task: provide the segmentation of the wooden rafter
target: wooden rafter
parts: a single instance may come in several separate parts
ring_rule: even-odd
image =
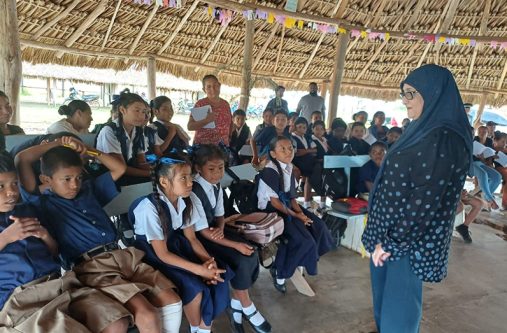
[[[285,26],[283,26],[281,35],[279,47],[275,64],[273,72],[273,74],[275,74],[278,68],[279,61],[280,59],[281,53],[283,46],[284,39],[285,33]]]
[[[484,9],[483,14],[481,19],[481,23],[480,27],[479,32],[480,35],[484,35],[486,33],[487,25],[489,18],[491,7],[491,0],[486,0]],[[469,89],[477,55],[480,50],[481,46],[477,45],[474,49],[468,72],[466,84],[466,88]]]
[[[182,28],[186,23],[189,18],[196,8],[200,1],[196,0],[195,0],[177,26],[171,34],[167,39],[164,44],[161,48],[156,54],[161,55],[170,45],[176,36]]]
[[[441,33],[446,34],[448,31],[453,20],[458,6],[461,0],[451,0],[449,3],[448,9],[442,24],[441,31]]]
[[[419,0],[416,5],[416,6],[411,14],[410,18],[404,26],[405,30],[408,30],[416,21],[424,5],[426,4],[427,0]]]
[[[107,6],[107,0],[101,0],[97,5],[94,10],[90,13],[82,23],[72,34],[65,42],[64,45],[70,48],[74,43],[83,33],[86,30],[90,27],[97,17],[98,17],[106,10]]]
[[[101,47],[101,50],[104,50],[106,44],[108,40],[114,24],[117,14],[121,5],[122,0],[117,0],[117,4],[116,5],[115,10],[112,17],[105,37]]]
[[[158,2],[154,2],[152,11],[150,13],[142,27],[131,46],[129,49],[129,55],[133,54],[140,41],[146,30],[150,24],[158,10],[159,6]]]
[[[383,13],[385,5],[387,4],[388,0],[381,0],[378,4],[377,8],[373,11],[375,13],[374,17],[369,26],[374,27],[376,27],[381,17],[382,12]]]
[[[316,44],[304,66],[299,76],[299,78],[303,78],[303,77],[316,54],[319,48],[327,34],[326,32],[322,32]],[[338,14],[337,13],[341,5],[342,1],[343,0],[338,0],[331,14],[331,18]]]
[[[256,67],[262,58],[262,57],[267,49],[267,48],[271,43],[278,29],[278,24],[274,24],[270,35],[265,42],[257,55],[252,66],[252,71]]]
[[[505,78],[507,74],[507,59],[506,59],[503,70],[501,76],[497,85],[497,91],[501,91]],[[499,97],[498,96],[498,93],[495,93],[495,98]]]
[[[376,50],[374,54],[370,57],[370,59],[366,65],[363,68],[359,74],[355,79],[356,82],[360,80],[360,79],[366,72],[374,61],[375,61],[389,41],[387,39],[382,42],[382,43]],[[398,28],[403,21],[407,14],[409,12],[413,5],[414,1],[411,1],[405,8],[403,13],[398,19],[395,24],[394,29],[394,30],[398,29]]]
[[[407,62],[408,62],[415,52],[420,45],[421,44],[417,43],[412,46],[407,56],[403,57],[402,61],[398,62],[398,63],[387,75],[386,74],[381,82],[382,86],[383,85],[388,81],[393,74],[397,73],[402,66]]]
[[[43,26],[34,34],[32,39],[36,40],[40,38],[46,31],[52,27],[59,21],[67,16],[81,1],[79,0],[75,0],[65,8],[62,12],[57,15]]]
[[[348,5],[349,1],[350,0],[344,0],[342,1],[341,1],[340,5],[336,13],[336,17],[342,18]]]

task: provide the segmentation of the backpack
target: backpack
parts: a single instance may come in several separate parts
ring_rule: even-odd
[[[233,215],[236,211],[234,208],[235,205],[240,214],[250,214],[258,211],[258,201],[257,194],[259,178],[256,174],[254,182],[246,180],[242,180],[229,168],[225,168],[225,171],[233,180],[229,188],[231,193],[227,201],[226,208],[226,215],[228,216]]]
[[[339,199],[331,204],[332,209],[336,211],[348,214],[356,215],[363,214],[367,213],[368,207],[368,202],[364,200],[356,198],[348,197],[350,198],[345,198]]]
[[[238,233],[242,235],[247,239],[261,246],[264,246],[273,241],[284,232],[284,223],[283,218],[276,213],[255,212],[250,214],[238,216],[230,219],[226,223],[226,227],[230,230]]]
[[[323,169],[322,176],[322,185],[321,187],[324,195],[329,196],[332,200],[336,200],[347,196],[348,182],[347,177],[343,168],[338,168],[336,169]]]
[[[344,235],[345,231],[347,227],[347,220],[343,218],[337,217],[326,213],[321,217],[330,232],[333,239],[335,248],[339,247],[341,244],[341,239]]]

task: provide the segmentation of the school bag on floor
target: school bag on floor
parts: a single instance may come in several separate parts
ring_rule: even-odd
[[[364,200],[356,198],[351,197],[339,199],[332,203],[331,206],[333,210],[348,214],[358,215],[367,213],[368,206],[368,202]]]
[[[342,198],[347,197],[348,182],[347,177],[343,168],[338,168],[336,169],[323,169],[322,178],[322,188],[325,196],[329,196],[332,200],[336,200]]]
[[[257,212],[245,215],[237,215],[230,218],[226,221],[226,227],[230,230],[238,233],[242,235],[247,239],[261,246],[267,245],[267,244],[272,242],[283,233],[284,227],[284,223],[283,218],[276,213],[271,213]]]
[[[341,241],[347,228],[347,220],[343,218],[337,217],[327,213],[326,213],[321,217],[330,232],[334,242],[334,247],[337,248],[341,245]]]
[[[254,182],[247,180],[242,180],[229,168],[225,168],[225,171],[233,180],[229,186],[230,194],[225,205],[226,217],[238,212],[234,209],[234,205],[241,214],[250,214],[258,211],[258,201],[257,197],[258,181],[258,174],[255,178]]]

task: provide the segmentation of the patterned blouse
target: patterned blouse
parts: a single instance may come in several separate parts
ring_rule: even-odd
[[[469,156],[463,140],[458,134],[445,128],[437,128],[429,133],[420,143],[387,157],[372,203],[366,228],[361,240],[368,252],[373,253],[376,245],[381,243],[384,251],[391,253],[389,260],[394,261],[408,255],[413,272],[422,280],[428,282],[440,282],[447,274],[448,257],[456,209],[469,167]]]
[[[216,118],[215,123],[215,129],[209,129],[203,128],[196,130],[194,138],[194,144],[218,144],[221,138],[226,145],[229,146],[231,124],[232,122],[232,116],[229,104],[228,102],[220,98],[218,102],[211,102],[207,97],[198,101],[195,105],[195,107],[201,107],[206,105],[210,105]]]

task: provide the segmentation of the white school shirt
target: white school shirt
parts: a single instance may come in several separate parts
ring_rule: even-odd
[[[89,133],[87,129],[81,132],[78,132],[72,125],[72,124],[67,121],[66,118],[63,118],[58,121],[50,125],[47,129],[46,134],[54,134],[62,132],[68,132],[72,133],[76,135]]]
[[[315,148],[316,146],[317,145],[313,142],[309,143],[308,142],[305,136],[300,136],[295,133],[292,133],[292,137],[293,136],[299,139],[302,143],[305,148],[306,149]]]
[[[156,127],[155,130],[154,137],[155,141],[154,145],[156,146],[160,146],[165,142],[163,141],[165,140],[161,139],[156,130]],[[149,140],[147,135],[144,135],[144,137],[145,147],[149,147]],[[154,127],[149,127],[152,128]]]
[[[225,212],[224,209],[223,192],[221,188],[216,199],[215,200],[214,187],[215,185],[211,184],[198,174],[195,176],[194,180],[200,184],[207,196],[209,200],[212,208],[214,206],[214,216],[219,217],[224,216]],[[195,194],[191,198],[194,205],[193,208],[197,211],[199,215],[199,219],[195,225],[195,230],[198,231],[208,228],[209,226],[204,209],[203,205],[200,199]]]
[[[134,210],[135,220],[134,228],[135,234],[146,236],[148,242],[155,240],[165,240],[158,211],[156,207],[149,198],[146,198],[140,202]],[[167,204],[169,208],[172,225],[173,230],[184,229],[193,226],[199,218],[199,216],[195,209],[193,208],[190,215],[190,220],[187,224],[183,225],[183,212],[186,207],[186,205],[183,198],[179,197],[177,203],[177,210],[169,201],[160,189],[158,189],[160,200]]]
[[[109,126],[104,126],[97,136],[96,148],[101,151],[105,153],[113,153],[118,154],[122,156],[121,145],[116,136],[113,129]],[[132,158],[133,154],[138,155],[138,154],[146,152],[148,148],[146,144],[144,150],[140,149],[136,152],[133,152],[133,138],[135,138],[137,129],[135,126],[132,132],[132,136],[129,136],[125,129],[124,129],[127,140],[127,157],[128,159]],[[118,120],[114,120],[115,123],[118,127]]]
[[[278,193],[274,192],[260,177],[257,195],[258,199],[258,208],[262,210],[266,209],[267,205],[271,198],[279,198]],[[278,161],[281,167],[283,174],[284,192],[289,192],[291,187],[291,178],[293,167],[292,163],[286,164]],[[266,164],[265,168],[273,168],[278,174],[278,170],[275,164],[271,160]]]
[[[321,140],[314,135],[312,135],[312,139],[318,142],[322,147],[326,153],[328,152],[329,148],[328,143],[327,145],[327,140],[324,136]]]

